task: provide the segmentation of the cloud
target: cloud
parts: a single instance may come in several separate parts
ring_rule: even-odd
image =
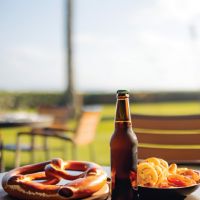
[[[111,11],[108,6],[107,12],[100,13],[99,8],[101,1],[96,1],[94,8],[92,12],[88,6],[81,7],[77,15],[77,19],[81,19],[81,24],[75,30],[73,52],[74,52],[73,63],[75,71],[76,83],[77,89],[81,91],[92,90],[113,90],[118,88],[151,89],[200,89],[200,80],[198,76],[200,73],[199,63],[200,41],[199,37],[200,25],[200,0],[156,0],[149,2],[148,0],[142,1],[135,1],[133,4],[131,0],[127,4],[127,8],[123,3],[123,9],[113,6]],[[25,43],[27,44],[12,45],[12,49],[8,45],[0,55],[1,65],[1,73],[0,86],[3,88],[9,87],[10,88],[65,88],[65,59],[64,50],[60,48],[49,47],[45,44]],[[115,6],[121,5],[116,2]],[[87,12],[87,16],[83,15]],[[98,12],[97,16],[94,14]],[[193,34],[191,27],[193,27]]]
[[[148,5],[148,7],[143,5],[138,9],[131,13],[129,13],[130,24],[138,25],[143,24],[157,25],[161,25],[164,21],[165,24],[167,21],[172,22],[186,23],[190,23],[194,21],[199,21],[200,15],[200,1],[198,0],[157,0],[153,3]]]
[[[191,21],[196,19],[197,17],[200,18],[200,1],[198,0],[159,0],[158,3],[158,8],[162,17],[166,19],[176,20],[180,22],[189,23],[191,23]]]
[[[95,87],[100,88],[116,88],[122,86],[132,87],[138,89],[160,89],[166,90],[187,89],[200,90],[200,81],[197,76],[200,72],[199,66],[200,62],[198,56],[200,49],[200,41],[197,36],[193,41],[190,35],[189,24],[193,19],[198,18],[198,14],[200,10],[197,1],[183,1],[157,1],[148,8],[143,5],[135,12],[129,13],[129,20],[124,22],[126,26],[122,34],[106,35],[102,30],[101,33],[95,32],[81,32],[77,38],[76,45],[79,49],[77,67],[83,71],[79,71],[78,85],[81,90],[91,88],[95,91]],[[110,74],[110,80],[107,78]],[[96,82],[93,84],[93,79]],[[127,75],[121,76],[125,73]]]

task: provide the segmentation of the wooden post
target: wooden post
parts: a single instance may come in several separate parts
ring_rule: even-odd
[[[67,31],[66,29],[67,34],[67,38],[66,42],[67,48],[67,57],[66,55],[67,63],[67,73],[68,85],[66,93],[66,97],[68,101],[68,103],[72,108],[73,111],[75,112],[76,105],[75,107],[76,101],[75,83],[74,77],[73,60],[72,36],[73,22],[73,18],[72,20],[73,14],[73,6],[72,4],[73,0],[67,0]]]

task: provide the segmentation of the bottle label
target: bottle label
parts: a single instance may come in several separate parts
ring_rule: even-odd
[[[127,121],[123,120],[116,120],[115,123],[131,123],[131,121],[129,120],[125,120]]]

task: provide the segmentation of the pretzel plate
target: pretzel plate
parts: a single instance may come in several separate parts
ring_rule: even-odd
[[[94,163],[90,162],[70,161],[64,161],[58,158],[50,161],[40,163],[21,167],[12,170],[4,175],[2,182],[3,189],[11,196],[19,199],[26,200],[60,200],[83,199],[106,199],[109,194],[109,186],[107,180],[107,176],[103,169],[98,165]],[[72,169],[73,173],[70,172]]]

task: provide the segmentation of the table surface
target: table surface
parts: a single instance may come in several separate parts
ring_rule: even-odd
[[[21,126],[45,126],[51,124],[53,121],[53,117],[48,115],[43,115],[34,113],[20,112],[16,112],[12,113],[12,112],[10,113],[0,114],[0,128],[7,128]]]
[[[197,190],[190,195],[189,194],[185,200],[200,200],[200,186]],[[0,186],[0,200],[14,200],[14,198],[8,196],[6,192],[3,189],[1,185],[0,183]],[[105,166],[103,167],[106,172],[107,172],[108,176],[110,176],[110,167],[105,167]],[[1,183],[2,178],[5,173],[0,173],[0,182]],[[198,169],[200,169],[200,166],[197,166],[199,167],[195,167]],[[111,200],[111,198],[108,198],[108,200]],[[153,199],[148,199],[151,200]]]

